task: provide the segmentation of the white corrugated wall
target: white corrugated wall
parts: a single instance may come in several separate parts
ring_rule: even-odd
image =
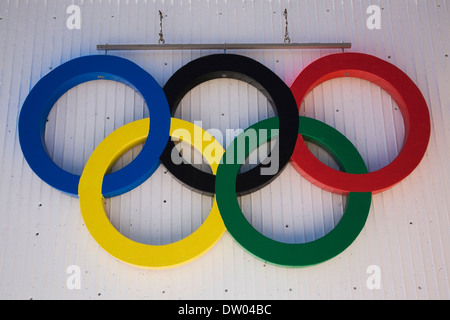
[[[299,0],[19,0],[0,0],[0,299],[391,299],[450,299],[450,235],[449,210],[450,151],[450,0]],[[288,10],[291,42],[353,42],[351,51],[371,54],[394,64],[409,75],[424,95],[432,115],[432,133],[428,153],[413,174],[392,189],[374,196],[369,218],[363,231],[351,247],[334,259],[314,267],[299,269],[283,268],[264,263],[246,252],[227,233],[209,253],[188,265],[165,271],[142,270],[119,262],[101,249],[87,231],[80,214],[79,200],[68,196],[43,183],[31,170],[23,157],[18,140],[17,122],[20,109],[31,88],[49,71],[74,58],[97,53],[96,44],[158,43],[160,9],[164,15],[164,37],[167,43],[282,42],[284,35],[284,8]],[[46,143],[54,161],[68,171],[80,174],[92,151],[107,135],[124,124],[148,116],[142,97],[130,88],[107,80],[82,84],[66,93],[52,110],[47,126]],[[307,97],[302,114],[328,123],[343,133],[357,146],[370,170],[374,171],[390,163],[401,150],[404,132],[401,114],[388,94],[375,85],[356,79],[336,79],[319,86]],[[181,239],[200,226],[211,208],[211,198],[199,195],[182,186],[160,167],[150,180],[131,192],[106,202],[111,221],[123,234],[137,241],[152,244],[164,244]],[[241,199],[241,205],[246,216],[259,231],[274,239],[287,242],[304,242],[318,238],[330,231],[342,216],[345,198],[321,190],[302,179],[290,165],[274,182],[262,190]],[[274,114],[265,97],[253,87],[237,80],[214,80],[196,87],[184,98],[177,116],[190,121],[202,120],[204,128],[244,128]],[[302,69],[317,58],[340,50],[293,50],[231,51],[260,61],[290,85]],[[108,52],[131,60],[146,69],[161,86],[182,66],[198,57],[222,51]],[[68,7],[73,4],[81,8],[82,30],[69,30],[66,25]],[[381,30],[368,30],[366,9],[371,5],[381,6]],[[368,266],[380,266],[381,289],[371,289],[367,287]],[[66,286],[71,264],[79,267],[81,288],[72,290]],[[332,163],[324,152],[315,148],[319,157]],[[130,161],[134,153],[128,153],[123,161]]]

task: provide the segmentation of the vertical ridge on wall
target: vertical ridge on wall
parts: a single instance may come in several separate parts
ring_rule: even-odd
[[[234,1],[220,0],[2,0],[0,4],[0,94],[0,298],[9,299],[403,299],[448,299],[450,295],[449,265],[450,221],[450,168],[447,160],[450,155],[450,32],[449,1],[371,0],[238,0]],[[41,78],[62,64],[77,57],[105,53],[96,51],[96,44],[158,43],[160,28],[159,10],[163,15],[163,32],[166,43],[282,43],[285,35],[285,8],[287,12],[290,42],[353,42],[350,51],[374,55],[395,65],[407,74],[421,90],[430,109],[432,130],[429,148],[421,164],[409,177],[390,190],[374,196],[368,220],[361,234],[347,250],[332,260],[310,268],[280,268],[255,258],[238,245],[228,233],[203,257],[183,267],[163,271],[137,269],[113,258],[96,243],[84,225],[78,200],[53,189],[31,171],[21,152],[17,128],[19,112],[29,92]],[[80,175],[94,148],[108,135],[124,124],[150,116],[143,98],[129,86],[102,80],[81,84],[60,97],[47,118],[45,141],[49,156],[64,169]],[[393,161],[402,149],[405,130],[401,113],[397,105],[383,89],[366,81],[346,78],[328,81],[313,90],[301,106],[300,114],[323,121],[344,134],[357,147],[370,171],[378,170]],[[131,192],[105,201],[109,219],[120,232],[133,240],[156,245],[178,241],[195,231],[207,217],[213,200],[181,185],[162,165],[150,179]],[[243,213],[256,229],[268,237],[287,243],[305,243],[321,237],[334,228],[344,213],[346,197],[328,193],[312,185],[288,165],[278,178],[261,190],[239,199]],[[238,80],[218,79],[199,85],[184,96],[175,116],[190,121],[202,121],[203,129],[218,129],[225,137],[227,129],[243,129],[275,114],[265,96],[254,87]],[[261,62],[290,86],[304,67],[321,57],[342,51],[328,50],[227,50],[226,54],[241,54]],[[151,74],[161,86],[182,66],[199,57],[225,52],[221,50],[153,51],[107,52],[133,61]],[[71,30],[66,26],[69,5],[80,6],[82,19],[81,30]],[[370,30],[366,25],[370,4],[381,8],[381,30]],[[381,289],[369,289],[370,266],[378,266],[381,272]],[[69,288],[70,266],[80,267],[80,289]],[[310,144],[311,151],[327,165],[336,166],[332,158],[322,149]],[[114,170],[126,165],[138,154],[140,147],[135,147],[119,160]]]

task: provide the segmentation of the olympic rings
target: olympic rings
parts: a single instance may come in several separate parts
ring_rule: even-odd
[[[134,146],[144,142],[148,134],[149,118],[127,124],[115,131],[104,140],[93,153],[86,165],[80,180],[79,191],[80,204],[84,222],[93,237],[102,248],[116,258],[130,264],[141,267],[158,269],[179,266],[194,260],[211,249],[226,231],[215,200],[208,218],[196,231],[187,237],[177,242],[162,246],[147,245],[130,240],[117,231],[108,219],[104,209],[102,193],[101,194],[103,177],[108,169],[121,155]],[[174,135],[182,129],[188,132],[190,136],[194,135],[195,125],[185,121],[173,118],[170,133]],[[193,144],[196,149],[202,152],[212,143],[216,151],[224,151],[220,144],[204,130],[201,129],[203,134],[208,135],[210,143],[204,145],[200,138],[193,141],[183,140]],[[218,165],[213,158],[206,156],[214,175],[217,170]],[[181,136],[172,136],[178,138]]]
[[[295,100],[288,86],[274,73],[269,69],[255,60],[242,56],[230,54],[216,54],[199,58],[182,67],[170,78],[164,88],[173,116],[184,95],[196,86],[206,81],[218,78],[231,78],[247,82],[263,92],[273,107],[276,115],[278,115],[280,123],[280,130],[277,150],[280,150],[279,161],[280,170],[277,175],[260,175],[261,169],[265,166],[261,163],[249,171],[239,174],[237,178],[237,193],[241,196],[255,191],[270,183],[282,170],[288,164],[294,150],[297,138],[298,124],[298,112]],[[160,160],[168,171],[183,183],[197,191],[211,195],[215,194],[215,176],[195,168],[189,164],[174,164],[170,153],[175,145],[170,140]]]
[[[431,131],[429,111],[421,92],[408,76],[391,64],[372,56],[356,53],[347,53],[326,56],[312,63],[301,72],[289,89],[273,72],[251,59],[235,55],[212,55],[195,60],[177,71],[162,89],[150,75],[132,62],[112,56],[91,56],[72,60],[55,69],[36,84],[25,101],[19,117],[19,139],[25,158],[34,172],[48,184],[74,196],[79,195],[82,215],[88,230],[101,247],[119,260],[144,268],[168,268],[188,263],[208,251],[227,230],[240,245],[260,259],[282,266],[306,266],[321,263],[341,253],[355,240],[365,224],[370,209],[372,193],[381,192],[406,178],[417,166],[425,154]],[[143,95],[150,112],[150,118],[131,123],[113,132],[94,151],[79,178],[57,167],[46,153],[44,139],[46,119],[53,105],[64,92],[81,83],[97,79],[108,79],[122,82],[131,86]],[[308,93],[316,86],[329,79],[351,76],[369,80],[387,91],[399,105],[404,119],[406,134],[402,151],[392,163],[379,171],[368,173],[364,162],[354,146],[339,132],[319,121],[298,116],[298,111]],[[214,204],[208,217],[200,228],[188,237],[172,244],[161,246],[153,246],[137,243],[121,235],[108,220],[103,205],[103,198],[122,194],[141,184],[157,169],[160,160],[176,178],[194,190],[215,195]],[[246,220],[237,204],[237,196],[253,192],[270,183],[283,169],[291,158],[295,168],[311,182],[329,191],[348,195],[348,202],[343,217],[336,227],[324,237],[305,244],[283,244],[260,235]],[[278,116],[255,124],[235,139],[226,152],[214,138],[202,129],[186,121],[171,118],[184,95],[195,86],[207,80],[225,77],[246,81],[261,90],[272,104]],[[260,145],[273,139],[278,131],[279,169],[272,175],[261,175],[262,164],[244,174],[237,174],[242,162],[226,158],[245,137],[248,130],[255,130],[258,141],[245,150],[246,156]],[[187,141],[204,156],[211,167],[213,175],[205,173],[185,164],[175,165],[171,157],[174,145],[169,136]],[[334,170],[323,164],[306,148],[305,140],[309,140],[324,147],[334,156],[344,172]],[[103,177],[110,166],[129,148],[144,141],[144,147],[136,159],[129,165],[115,173]],[[189,140],[200,129],[203,139]],[[273,129],[268,135],[260,134],[261,130]],[[223,156],[219,165],[216,155]],[[186,130],[186,137],[177,130]],[[206,151],[215,149],[215,156]]]
[[[79,177],[59,168],[48,156],[45,146],[45,128],[47,116],[55,103],[65,92],[82,83],[94,80],[108,80],[119,81],[132,87],[142,95],[147,104],[152,122],[149,133],[149,139],[136,159],[129,165],[120,170],[105,177],[103,194],[107,197],[117,196],[133,189],[150,177],[159,165],[159,157],[167,143],[170,125],[170,114],[167,101],[163,91],[153,77],[131,61],[122,58],[111,56],[88,56],[72,60],[56,68],[39,81],[26,98],[19,117],[19,137],[23,155],[32,169],[43,181],[57,189],[73,196],[78,196]]]
[[[329,55],[312,63],[302,71],[291,86],[299,108],[308,93],[315,87],[324,81],[340,77],[356,77],[370,81],[378,85],[389,93],[397,103],[402,113],[405,126],[405,138],[403,148],[397,158],[389,165],[377,171],[362,175],[342,172],[333,169],[320,162],[308,149],[301,137],[297,140],[297,145],[292,159],[294,167],[304,176],[313,183],[322,188],[331,192],[345,194],[351,191],[358,192],[370,192],[377,193],[387,190],[404,179],[415,170],[426,152],[431,133],[430,116],[426,102],[420,91],[410,78],[402,71],[390,63],[369,55],[357,53],[346,53]]]

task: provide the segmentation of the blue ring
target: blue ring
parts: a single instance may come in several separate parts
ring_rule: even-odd
[[[104,197],[113,197],[129,191],[138,186],[151,176],[160,164],[159,158],[167,144],[169,137],[171,118],[170,109],[164,91],[151,75],[131,61],[119,57],[102,55],[95,55],[74,59],[58,67],[41,79],[30,92],[24,103],[20,114],[18,123],[20,144],[25,158],[32,169],[41,179],[54,188],[73,196],[78,196],[78,185],[80,176],[72,174],[58,167],[49,156],[45,146],[45,128],[47,118],[53,106],[62,95],[72,88],[82,83],[94,80],[111,80],[120,82],[131,87],[140,93],[144,99],[149,110],[151,122],[148,139],[140,153],[130,164],[118,171],[105,176],[102,190]]]

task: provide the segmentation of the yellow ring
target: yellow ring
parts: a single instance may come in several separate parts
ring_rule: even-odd
[[[83,171],[79,185],[79,194],[81,211],[84,222],[91,235],[103,249],[116,258],[131,265],[151,269],[165,269],[186,264],[194,260],[204,254],[215,245],[222,236],[226,229],[219,212],[215,197],[213,205],[208,217],[196,231],[187,237],[177,242],[165,245],[158,246],[139,243],[129,239],[116,230],[107,217],[104,206],[104,199],[101,191],[104,176],[110,167],[128,150],[134,146],[145,142],[149,131],[150,120],[146,118],[126,125],[115,131],[104,140],[95,150],[88,161]],[[201,152],[211,167],[213,173],[216,174],[218,164],[215,158],[203,150],[214,147],[216,151],[220,151],[222,156],[224,148],[210,135],[202,129],[189,122],[178,119],[172,117],[170,135],[175,138],[181,139],[179,133],[185,132],[194,137],[194,142],[183,139],[188,142]],[[193,134],[201,130],[204,141]]]

